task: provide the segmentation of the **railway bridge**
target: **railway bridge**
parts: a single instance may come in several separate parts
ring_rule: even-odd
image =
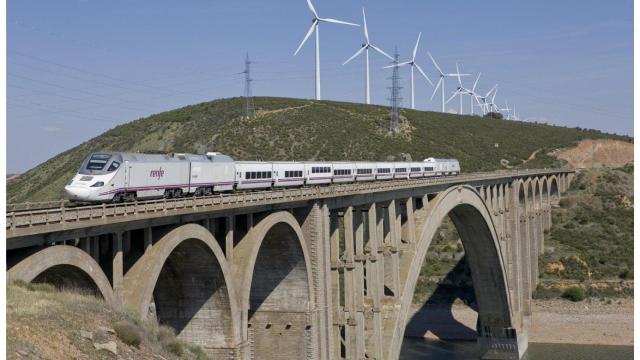
[[[215,359],[398,359],[418,277],[434,234],[445,217],[450,217],[460,235],[472,277],[478,310],[477,343],[485,358],[520,358],[527,349],[527,334],[531,313],[531,294],[538,280],[537,256],[543,252],[545,231],[551,226],[550,210],[573,178],[572,170],[548,169],[465,174],[454,177],[349,184],[93,206],[32,208],[10,207],[6,215],[8,281],[49,282],[60,287],[77,287],[91,290],[111,307],[136,311],[141,317],[172,326],[182,339],[198,344]]]

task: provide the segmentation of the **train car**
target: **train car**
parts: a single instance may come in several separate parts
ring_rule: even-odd
[[[215,152],[209,152],[204,155],[199,155],[187,154],[186,157],[190,162],[190,183],[189,192],[197,196],[204,195],[209,195],[215,192],[221,192],[232,191],[235,183],[235,163],[231,157]]]
[[[356,172],[355,181],[371,181],[375,180],[375,175],[377,167],[375,162],[355,162]]]
[[[328,184],[332,183],[332,164],[327,162],[305,162],[305,184],[309,185]]]
[[[445,176],[456,175],[460,173],[460,169],[459,162],[455,159],[446,159],[428,158],[423,161],[429,164],[428,166],[434,166],[435,176]]]
[[[419,178],[423,177],[424,173],[423,167],[421,163],[419,162],[410,162],[409,164],[408,162],[409,168],[409,178]]]
[[[393,164],[395,168],[394,175],[394,179],[409,179],[410,163],[406,162],[397,162]]]
[[[235,161],[235,169],[236,175],[235,177],[236,189],[242,190],[251,189],[260,189],[271,188],[273,185],[273,163],[269,162],[253,161]]]
[[[351,162],[332,162],[333,167],[333,171],[332,182],[335,183],[339,183],[354,182],[355,178],[356,168],[355,163]]]
[[[376,180],[388,180],[393,179],[394,169],[395,171],[394,163],[390,162],[379,162],[377,163],[376,164],[376,172],[375,176]]]
[[[170,154],[164,155],[103,152],[99,153],[93,153],[86,158],[74,179],[64,188],[70,200],[77,202],[126,201],[132,201],[138,198],[173,197],[189,193],[190,189],[189,179],[190,173],[190,163],[185,154]]]
[[[435,164],[428,162],[425,160],[422,165],[423,172],[423,176],[426,177],[435,177],[436,175],[437,170]]]
[[[304,172],[305,174],[305,167],[304,163],[300,162],[273,162],[273,171],[274,187],[291,187],[300,186],[304,185],[305,179]]]

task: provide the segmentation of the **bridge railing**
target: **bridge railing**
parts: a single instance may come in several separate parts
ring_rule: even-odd
[[[98,219],[119,218],[141,214],[160,213],[168,213],[178,210],[191,209],[196,210],[208,207],[234,207],[238,205],[257,203],[267,203],[306,200],[316,198],[334,197],[360,193],[381,192],[405,188],[410,188],[447,183],[462,183],[471,181],[496,179],[507,177],[515,177],[558,172],[558,170],[528,170],[508,171],[465,174],[454,177],[424,178],[405,180],[397,180],[373,182],[364,182],[311,187],[278,189],[267,191],[216,194],[210,196],[152,200],[115,204],[108,204],[68,207],[66,202],[51,202],[57,206],[48,208],[33,208],[34,204],[45,204],[47,203],[14,204],[6,215],[6,229],[10,230],[55,224],[76,223]]]

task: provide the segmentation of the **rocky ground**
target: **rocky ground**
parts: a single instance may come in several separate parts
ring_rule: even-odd
[[[560,299],[552,300],[534,300],[532,312],[532,320],[529,332],[529,342],[541,343],[589,344],[594,345],[633,345],[633,298],[620,298],[602,301],[598,300],[575,302]],[[433,305],[426,307],[414,307],[415,312],[407,330],[407,336],[423,336],[427,338],[440,338],[452,340],[474,340],[476,335],[475,330],[477,314],[474,310],[463,304],[454,304],[453,306]]]

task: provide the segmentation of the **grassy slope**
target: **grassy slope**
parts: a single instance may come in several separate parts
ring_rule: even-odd
[[[403,110],[402,136],[393,137],[388,135],[388,111],[385,107],[360,104],[280,98],[255,98],[258,117],[252,120],[241,120],[242,99],[234,98],[203,103],[151,116],[118,126],[51,159],[11,181],[7,187],[7,202],[42,201],[59,199],[63,187],[70,179],[85,156],[90,152],[102,150],[184,152],[220,151],[238,159],[299,160],[317,159],[322,160],[383,160],[408,154],[414,159],[422,159],[429,156],[442,157],[454,157],[460,160],[463,171],[490,170],[500,168],[500,159],[506,159],[512,164],[519,164],[538,149],[549,150],[570,145],[584,138],[622,138],[598,132],[521,122],[483,119],[476,117],[408,110]],[[555,160],[541,151],[535,159],[527,163],[526,167],[551,166]]]
[[[178,341],[170,328],[152,323],[142,323],[134,316],[112,310],[102,301],[93,296],[70,291],[59,291],[47,284],[7,285],[7,324],[7,359],[30,358],[57,359],[69,358],[88,359],[115,359],[116,356],[104,350],[95,350],[94,343],[104,344],[113,341],[117,345],[118,358],[133,359],[203,359],[207,358],[199,347]],[[123,339],[131,339],[136,337],[141,340],[138,346],[124,344]],[[91,333],[92,339],[83,337],[81,331]],[[118,335],[112,333],[115,328]]]

